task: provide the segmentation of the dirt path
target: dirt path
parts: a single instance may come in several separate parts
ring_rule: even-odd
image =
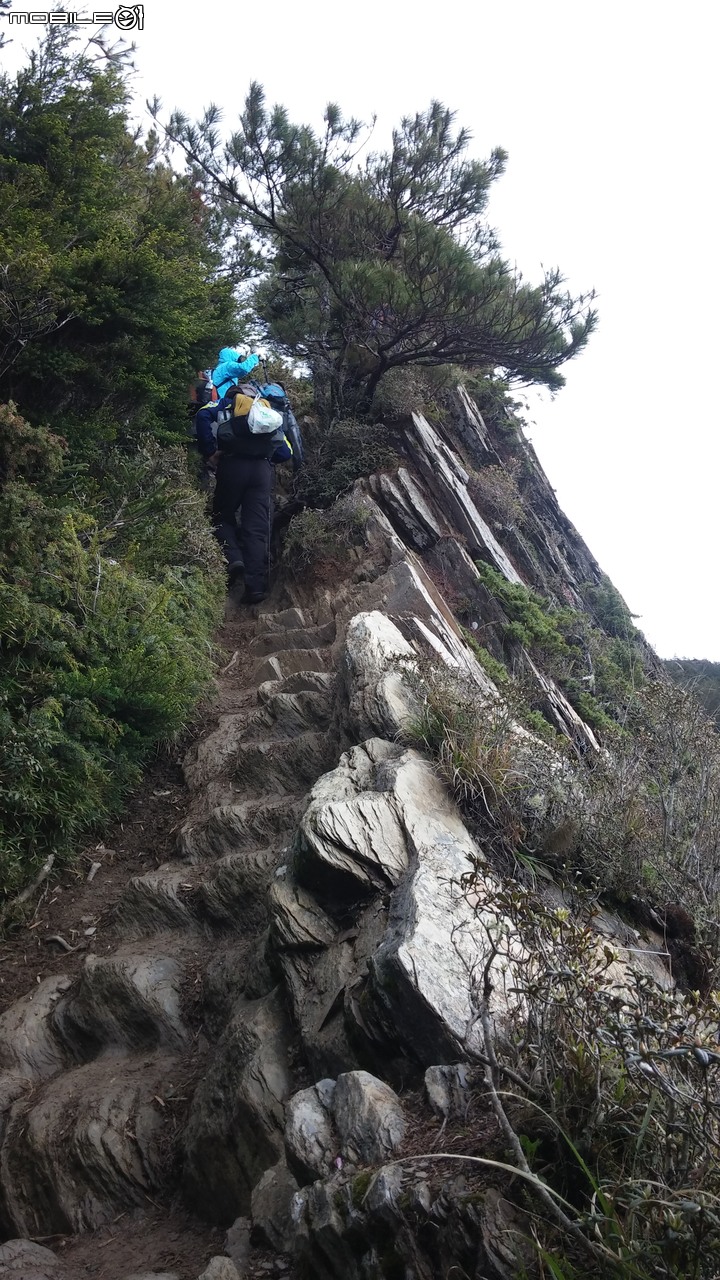
[[[182,762],[191,742],[241,702],[247,670],[251,663],[244,651],[257,623],[230,598],[227,605],[226,620],[216,638],[221,654],[215,687],[178,743],[166,746],[148,768],[138,789],[128,799],[125,815],[109,827],[106,835],[83,846],[75,865],[50,878],[37,894],[23,923],[10,928],[0,943],[0,1013],[44,978],[60,972],[72,975],[80,969],[87,955],[114,947],[113,918],[117,903],[130,877],[155,869],[174,855],[177,833],[187,814],[190,798],[182,773]]]
[[[253,664],[246,646],[257,628],[257,611],[244,610],[230,597],[223,626],[216,638],[222,652],[214,689],[181,741],[162,751],[127,804],[125,816],[110,826],[104,836],[82,848],[75,866],[51,877],[37,893],[23,922],[12,926],[0,943],[0,1013],[49,976],[77,974],[90,954],[102,955],[114,950],[118,941],[115,928],[116,908],[130,878],[153,870],[175,857],[177,834],[186,817],[192,798],[182,776],[182,761],[192,742],[213,727],[219,716],[248,703],[247,675]],[[53,1250],[63,1262],[63,1280],[121,1280],[135,1272],[170,1272],[194,1280],[214,1254],[225,1253],[225,1231],[193,1219],[179,1202],[163,1205],[148,1194],[146,1210],[130,1210],[99,1230],[82,1236],[37,1237],[38,1242]],[[289,1276],[288,1265],[263,1251],[253,1250],[243,1274],[248,1277]],[[197,1080],[199,1056],[187,1066]]]

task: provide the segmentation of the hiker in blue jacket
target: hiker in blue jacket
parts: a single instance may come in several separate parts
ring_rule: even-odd
[[[237,349],[230,347],[224,347],[219,353],[217,365],[212,373],[212,382],[217,390],[218,398],[222,398],[231,386],[247,377],[260,362],[259,358],[255,353],[242,358]]]

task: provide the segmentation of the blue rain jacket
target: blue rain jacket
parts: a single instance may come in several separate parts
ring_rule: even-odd
[[[242,360],[234,349],[229,346],[220,350],[218,358],[218,363],[212,373],[212,380],[217,390],[219,399],[223,396],[229,387],[248,375],[259,363],[259,358],[253,354]]]

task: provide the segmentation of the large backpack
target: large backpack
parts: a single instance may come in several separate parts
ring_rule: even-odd
[[[191,405],[194,412],[217,399],[217,394],[210,378],[206,373],[197,378],[190,388],[189,399]]]
[[[217,417],[217,448],[225,455],[252,458],[270,458],[282,436],[282,417],[276,413],[265,412],[266,401],[261,405],[257,398],[247,394],[237,385],[225,394],[226,403],[219,411]],[[256,421],[259,417],[267,421]]]

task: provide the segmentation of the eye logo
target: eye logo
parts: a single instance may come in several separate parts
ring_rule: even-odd
[[[144,5],[140,5],[118,7],[113,16],[114,23],[121,31],[144,30]]]
[[[6,0],[0,0],[0,17],[6,17],[10,25],[60,25],[73,26],[106,25],[112,23],[123,32],[144,30],[144,4],[118,7],[114,13],[110,11],[94,11],[89,17],[76,11],[63,10],[45,11],[14,11],[4,12]]]

